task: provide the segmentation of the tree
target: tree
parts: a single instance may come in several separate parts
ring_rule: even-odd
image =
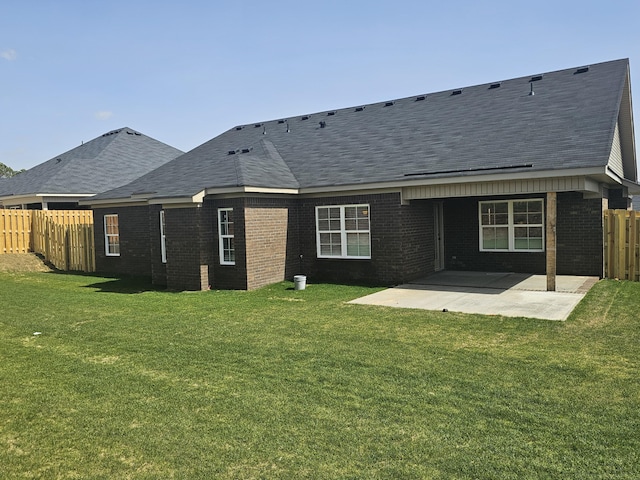
[[[0,178],[9,178],[14,176],[26,170],[23,169],[17,172],[10,167],[1,162],[0,163]]]

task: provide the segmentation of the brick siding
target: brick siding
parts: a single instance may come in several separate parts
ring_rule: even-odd
[[[177,208],[165,209],[166,243],[167,255],[166,272],[168,288],[174,290],[206,290],[211,286],[210,267],[213,257],[212,249],[214,226],[214,211],[210,204],[205,204],[201,207]]]
[[[433,271],[433,254],[428,254],[433,246],[433,208],[431,202],[415,202],[405,206],[401,206],[399,193],[315,198],[301,200],[300,213],[300,246],[303,259],[303,271],[311,281],[324,281],[378,285],[394,285],[424,276]],[[350,205],[352,204],[369,204],[370,211],[371,259],[366,260],[352,259],[331,259],[317,258],[316,245],[316,231],[315,206]]]
[[[322,281],[379,285],[394,285],[423,277],[434,271],[435,240],[434,235],[434,207],[438,202],[431,200],[414,200],[408,205],[401,205],[399,193],[305,198],[252,197],[224,199],[206,199],[200,207],[165,209],[167,264],[161,262],[159,206],[95,209],[96,264],[99,272],[150,275],[154,283],[176,290],[233,289],[253,289],[301,274],[307,275],[309,283]],[[479,252],[478,202],[491,197],[443,199],[444,268],[456,270],[505,271],[545,274],[546,253]],[[558,198],[557,237],[557,274],[602,275],[602,207],[609,199],[583,199],[581,193],[559,193]],[[316,206],[369,204],[372,259],[325,259],[316,257]],[[234,222],[235,265],[221,265],[219,255],[218,208],[233,208]],[[103,218],[105,214],[119,214],[121,253],[120,257],[107,257],[104,252]],[[519,196],[510,198],[544,198],[544,196]]]
[[[499,252],[481,252],[479,248],[479,231],[478,202],[492,199],[492,197],[447,199],[444,208],[446,268],[453,270],[518,272],[523,273],[546,274],[546,252],[537,253]],[[558,194],[557,207],[557,274],[568,275],[584,275],[603,276],[602,258],[602,199],[583,199],[581,193],[569,192]],[[545,198],[538,196],[499,197],[498,200],[518,198]]]
[[[289,230],[296,230],[298,225],[289,225],[289,209],[285,207],[258,208],[247,206],[245,210],[245,238],[246,250],[249,254],[246,261],[247,277],[247,289],[254,289],[269,284],[285,280],[287,257],[287,239]]]
[[[558,193],[557,208],[557,274],[603,276],[603,200],[599,198],[585,200],[580,192]]]
[[[151,276],[151,261],[149,247],[149,208],[145,206],[138,206],[134,207],[100,208],[94,209],[94,217],[96,264],[96,270],[101,273]],[[104,221],[104,215],[118,214],[120,251],[120,256],[107,256],[105,252]]]
[[[162,262],[161,240],[160,219],[160,212],[163,208],[159,205],[153,205],[149,207],[149,237],[150,253],[151,269],[152,283],[156,285],[167,285],[166,268],[166,264]]]

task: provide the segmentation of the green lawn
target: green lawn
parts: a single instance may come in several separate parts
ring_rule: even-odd
[[[441,479],[640,479],[640,284],[605,280],[596,285],[566,323],[352,305],[344,302],[375,290],[368,288],[312,284],[304,291],[293,291],[289,282],[250,292],[169,293],[155,290],[141,281],[46,273],[0,273],[0,479],[253,479],[386,479],[436,478]]]

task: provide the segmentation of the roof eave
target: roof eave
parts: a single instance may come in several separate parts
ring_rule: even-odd
[[[426,185],[437,185],[491,182],[543,178],[581,176],[604,178],[607,177],[607,168],[603,166],[577,169],[548,170],[512,172],[507,174],[487,174],[465,175],[430,178],[421,177],[421,178],[412,177],[412,180],[395,180],[388,182],[377,182],[357,184],[333,185],[303,188],[299,189],[299,194],[314,194],[347,191],[379,189],[397,188]]]

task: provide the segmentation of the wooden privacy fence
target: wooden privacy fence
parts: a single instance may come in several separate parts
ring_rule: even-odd
[[[31,246],[32,212],[28,210],[14,210],[0,209],[0,254],[25,253],[31,251]]]
[[[636,281],[640,281],[640,212],[625,210],[604,210],[604,249],[605,277]]]
[[[42,255],[44,259],[60,270],[69,270],[89,272],[95,272],[95,252],[93,232],[93,216],[91,210],[53,210],[49,211],[29,210],[14,210],[0,209],[0,254],[35,252]]]

